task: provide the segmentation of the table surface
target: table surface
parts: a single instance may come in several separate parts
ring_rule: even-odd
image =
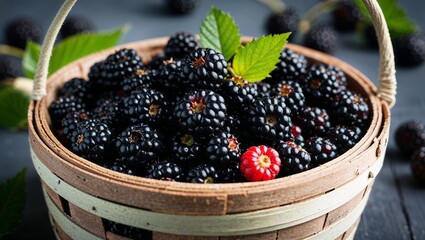
[[[397,104],[392,110],[390,136],[390,141],[387,149],[385,163],[375,182],[368,204],[363,214],[355,239],[425,239],[425,189],[417,184],[410,171],[408,160],[399,153],[394,142],[394,131],[401,122],[414,118],[422,120],[425,112],[425,98],[423,94],[425,87],[425,65],[412,68],[397,68],[398,87]],[[88,1],[79,1],[70,14],[80,14],[91,18],[95,23],[98,30],[109,30],[130,22],[132,27],[122,40],[123,43],[154,37],[171,35],[178,31],[198,32],[200,24],[212,5],[231,13],[239,27],[242,35],[260,36],[265,34],[265,20],[270,10],[257,1],[243,1],[202,0],[200,6],[191,15],[177,16],[168,14],[164,7],[164,1],[152,0],[144,1],[128,0],[124,1],[104,0],[92,0]],[[10,235],[8,239],[54,239],[47,215],[47,211],[41,191],[40,182],[31,162],[26,131],[12,132],[0,129],[0,178],[0,182],[12,176],[24,166],[28,167],[26,192],[28,196],[23,220],[14,234]],[[340,34],[337,51],[333,54],[360,70],[376,84],[379,58],[377,51],[362,47],[361,40],[354,34]],[[45,31],[62,1],[54,0],[35,1],[31,0],[0,0],[0,29],[3,29],[7,21],[17,16],[30,16],[40,21]],[[401,4],[406,8],[409,14],[420,26],[425,27],[425,19],[422,14],[425,7],[425,1],[400,0]],[[303,14],[315,1],[304,1],[286,0],[287,4],[293,6]],[[4,37],[0,35],[0,43],[4,42]],[[299,38],[294,42],[300,42]]]

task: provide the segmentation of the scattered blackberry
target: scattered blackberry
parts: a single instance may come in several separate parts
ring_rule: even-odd
[[[167,108],[168,104],[166,100],[164,95],[160,92],[151,89],[145,88],[141,88],[135,91],[134,91],[127,97],[123,99],[121,108],[125,118],[126,118],[132,123],[145,123],[154,125],[159,126],[165,119],[167,112]]]
[[[227,115],[227,116],[224,121],[224,126],[223,130],[230,133],[237,135],[240,133],[241,127],[241,120],[239,116],[237,115]]]
[[[209,161],[213,166],[225,167],[235,163],[238,161],[241,155],[241,151],[239,147],[239,143],[237,138],[233,135],[229,133],[225,132],[221,132],[216,134],[209,139],[206,145],[206,154]]]
[[[174,163],[170,162],[160,162],[149,166],[146,177],[148,178],[161,180],[170,181],[180,181],[184,180],[182,168],[178,165]]]
[[[208,90],[200,90],[198,91],[191,91],[184,95],[183,99],[177,104],[174,111],[174,115],[180,126],[185,130],[191,133],[204,135],[216,132],[224,127],[224,121],[226,117],[226,112],[227,108],[225,104],[224,98],[220,95]]]
[[[187,80],[181,77],[181,71],[182,73],[181,65],[181,61],[167,60],[163,64],[158,71],[158,75],[155,80],[154,84],[155,88],[159,90],[169,94],[169,95],[174,94],[177,92],[184,92],[186,89]]]
[[[281,161],[281,166],[280,171],[278,177],[288,176],[305,171],[309,169],[309,165],[311,161],[311,157],[309,153],[301,146],[297,144],[292,141],[279,141],[276,146],[276,150],[278,151]]]
[[[256,85],[249,82],[238,77],[231,77],[233,78],[223,81],[221,86],[219,92],[224,98],[227,105],[230,111],[234,112],[238,112],[246,108],[251,105],[254,101],[256,97],[257,93]]]
[[[395,140],[397,145],[402,152],[407,156],[409,156],[415,151],[421,147],[425,146],[425,129],[424,125],[420,121],[414,120],[408,120],[399,125],[395,133]]]
[[[345,32],[354,31],[357,25],[357,24],[361,19],[361,14],[354,0],[343,0],[338,2],[337,6],[332,13],[333,19],[333,25],[337,31]]]
[[[304,40],[304,45],[310,48],[327,53],[331,54],[332,53],[336,50],[337,40],[337,34],[333,27],[326,25],[319,24],[312,27],[309,32],[305,35]]]
[[[222,167],[218,169],[219,182],[222,183],[231,183],[244,182],[246,181],[245,177],[241,174],[239,163],[234,163],[226,167]]]
[[[159,70],[159,69],[164,63],[165,62],[169,60],[164,54],[160,54],[153,56],[151,60],[147,65],[146,68],[152,70]]]
[[[71,150],[76,154],[86,159],[90,160],[94,162],[99,162],[110,156],[110,147],[112,139],[112,134],[107,125],[95,119],[85,121],[79,124],[75,130],[71,132],[70,143],[71,141]]]
[[[331,106],[333,110],[333,119],[336,123],[349,126],[365,126],[369,118],[369,109],[368,105],[364,99],[358,94],[348,90],[341,93],[333,102]]]
[[[329,137],[336,146],[338,150],[338,154],[341,155],[347,151],[351,148],[357,143],[360,138],[358,134],[353,130],[348,127],[340,125],[337,126],[333,128],[332,128],[328,135]]]
[[[217,171],[212,165],[206,164],[202,164],[190,169],[187,173],[187,182],[196,183],[201,183],[208,184],[215,183],[219,182],[219,177]]]
[[[0,81],[6,79],[11,78],[15,78],[19,76],[23,76],[24,74],[22,68],[22,66],[21,59],[12,55],[0,54]]]
[[[257,140],[264,143],[269,143],[275,140],[286,140],[292,137],[291,130],[292,124],[290,116],[292,111],[286,106],[284,101],[280,99],[274,98],[266,98],[264,99],[255,101],[249,108],[247,112],[247,121],[249,125],[251,134],[256,137]]]
[[[62,121],[62,120],[68,113],[77,112],[85,109],[85,105],[82,101],[81,99],[77,98],[74,96],[71,96],[67,97],[59,97],[54,101],[50,104],[49,109],[50,118],[54,124],[59,123]]]
[[[141,240],[152,239],[152,232],[147,230],[142,229],[129,226],[117,223],[109,220],[105,220],[106,230],[118,235],[131,239],[137,240]]]
[[[152,75],[152,71],[139,71],[137,74],[125,79],[121,83],[121,90],[123,91],[123,95],[128,96],[132,91],[137,90],[141,88],[151,88],[153,84],[154,81]]]
[[[117,129],[120,129],[120,126],[122,126],[123,113],[121,107],[120,109],[121,103],[121,98],[116,97],[116,98],[107,99],[99,101],[96,108],[93,109],[93,118],[98,119],[102,122],[107,124],[110,127],[111,131],[116,132]]]
[[[302,134],[302,129],[298,126],[294,124],[293,123],[291,130],[291,132],[294,137],[293,139],[295,143],[303,147],[304,147],[304,142],[305,140]]]
[[[144,124],[130,126],[120,133],[115,141],[115,148],[118,155],[118,160],[122,161],[129,165],[134,165],[142,167],[142,168],[159,160],[160,156],[163,152],[163,140],[161,134],[154,129]]]
[[[285,103],[291,111],[291,116],[296,116],[304,109],[305,101],[305,97],[303,91],[301,87],[297,82],[293,81],[282,81],[276,85],[272,87],[271,91],[271,95],[273,96],[277,96],[278,98],[282,98]]]
[[[412,66],[420,64],[425,61],[425,36],[421,33],[419,34],[413,34],[404,36],[397,38],[394,42],[394,51],[396,63],[402,66]]]
[[[67,97],[74,96],[87,102],[86,100],[91,99],[92,99],[91,92],[89,88],[89,86],[88,81],[82,78],[73,78],[65,83],[63,87],[59,89],[59,91],[58,95],[61,97]]]
[[[41,25],[37,20],[25,17],[17,18],[11,21],[6,25],[5,30],[6,41],[8,45],[14,46],[18,48],[25,49],[27,41],[31,40],[35,42],[40,43],[42,35],[42,29]]]
[[[272,87],[272,85],[270,83],[266,82],[268,80],[262,80],[264,81],[257,82],[256,85],[257,91],[257,95],[256,99],[261,99],[265,98],[270,97],[270,91]]]
[[[63,39],[73,35],[89,32],[93,32],[95,31],[95,27],[92,21],[84,16],[79,16],[75,15],[73,16],[68,16],[64,22],[62,27],[60,31],[61,36]]]
[[[309,137],[316,136],[321,136],[327,133],[331,129],[331,124],[329,116],[326,110],[322,108],[314,107],[306,107],[300,114],[295,117],[294,121],[302,130],[305,135]]]
[[[297,11],[293,8],[286,8],[284,10],[270,15],[267,20],[267,31],[271,34],[278,34],[283,33],[292,32],[289,39],[293,39],[296,33],[298,28],[298,24],[300,20],[300,17]]]
[[[220,85],[222,81],[226,77],[228,73],[227,66],[227,62],[222,54],[215,51],[216,50],[205,48],[199,48],[187,55],[182,61],[182,77],[187,78],[191,85],[196,88],[204,88],[208,89],[213,90],[217,89]]]
[[[311,161],[310,166],[311,168],[316,167],[329,161],[337,157],[338,155],[337,153],[338,151],[336,146],[331,140],[319,137],[312,137],[306,141],[305,149],[310,153],[311,157]]]
[[[167,58],[180,59],[184,57],[193,51],[197,48],[198,48],[198,41],[193,34],[188,33],[184,32],[179,32],[177,33],[171,37],[164,48],[164,53]]]
[[[307,66],[308,62],[304,55],[296,53],[286,47],[280,54],[280,60],[275,69],[271,74],[273,78],[273,81],[277,83],[283,80],[288,80],[299,81],[301,77],[305,75],[307,71]]]
[[[410,167],[413,174],[421,183],[425,183],[425,147],[421,147],[414,152],[411,157]]]
[[[194,136],[190,134],[182,133],[176,133],[171,139],[170,149],[171,155],[176,162],[183,166],[193,166],[199,160],[202,155],[203,147],[199,140]]]
[[[112,163],[107,162],[103,164],[103,167],[114,171],[130,175],[137,175],[135,170],[133,168],[129,167],[125,164],[122,162],[117,161]]]
[[[166,0],[167,2],[168,9],[173,13],[178,14],[187,14],[191,12],[198,6],[199,0]]]

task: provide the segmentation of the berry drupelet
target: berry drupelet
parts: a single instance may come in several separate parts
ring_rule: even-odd
[[[312,137],[306,141],[305,148],[310,154],[311,156],[311,160],[310,167],[313,168],[330,161],[338,156],[338,151],[336,146],[331,140],[320,137]]]
[[[281,61],[276,65],[276,69],[271,73],[272,77],[272,81],[277,83],[283,80],[290,80],[297,81],[305,75],[307,71],[307,66],[308,62],[304,55],[296,53],[286,47],[280,54],[279,60]]]
[[[171,155],[175,161],[183,167],[196,165],[196,163],[202,155],[203,145],[198,138],[190,134],[184,133],[178,133],[171,137],[170,150]]]
[[[333,118],[332,120],[338,124],[349,126],[358,126],[362,127],[367,125],[366,124],[369,119],[369,107],[365,100],[358,94],[349,90],[347,90],[342,92],[335,98],[331,106],[333,111],[332,114]]]
[[[265,181],[274,179],[280,170],[281,164],[281,160],[277,151],[272,148],[262,145],[258,146],[254,146],[250,147],[247,151],[242,154],[240,161],[240,170],[244,176],[248,181]]]
[[[300,17],[297,11],[293,8],[287,8],[282,11],[274,13],[271,14],[267,19],[266,23],[267,31],[271,34],[278,34],[283,33],[292,32],[290,39],[293,38],[298,28],[298,24],[300,20]]]
[[[206,184],[217,183],[219,182],[219,176],[215,167],[211,165],[207,164],[201,164],[199,165],[194,167],[187,172],[186,180],[187,182],[196,183],[202,183]]]
[[[27,41],[31,40],[35,42],[40,43],[42,35],[42,28],[40,23],[34,19],[23,17],[14,19],[8,23],[5,28],[5,35],[7,44],[18,48],[25,49]]]
[[[271,91],[271,95],[280,98],[282,98],[286,105],[291,111],[291,115],[293,116],[297,116],[304,108],[305,104],[305,97],[303,91],[301,87],[297,82],[293,81],[286,81],[284,80],[272,87]]]
[[[281,168],[279,173],[279,177],[287,176],[291,175],[305,171],[309,169],[309,165],[311,161],[311,157],[309,153],[301,146],[292,141],[279,141],[276,145],[276,149],[282,162],[281,163]]]
[[[321,136],[328,132],[331,128],[331,124],[329,116],[326,110],[322,108],[314,107],[306,107],[300,114],[295,117],[294,121],[302,130],[305,135],[309,137],[316,136]]]
[[[395,134],[395,140],[398,147],[406,156],[410,156],[413,152],[420,148],[420,147],[425,146],[425,128],[422,122],[413,119],[404,122],[397,127]]]
[[[146,176],[148,178],[161,180],[170,181],[180,181],[184,180],[183,173],[183,171],[181,167],[175,163],[164,161],[166,162],[161,162],[150,165],[148,168]]]
[[[68,16],[64,22],[60,32],[62,38],[65,38],[78,34],[90,32],[94,32],[96,29],[93,22],[89,19],[83,16],[77,15],[73,15],[75,16]]]
[[[166,57],[169,59],[171,58],[176,59],[180,59],[184,57],[196,49],[199,45],[198,41],[193,34],[192,34],[185,32],[178,32],[173,36],[171,37],[164,48],[164,52]]]
[[[311,28],[309,32],[305,35],[304,40],[304,45],[310,48],[327,53],[331,54],[332,53],[336,50],[337,40],[337,34],[333,27],[328,25],[322,24],[317,24]]]
[[[206,145],[206,155],[210,163],[218,168],[225,167],[233,164],[237,162],[241,155],[241,151],[239,147],[239,143],[237,138],[233,135],[229,133],[225,132],[220,132],[211,137],[208,141]]]
[[[291,128],[291,132],[294,137],[293,139],[295,143],[303,147],[304,147],[304,142],[305,140],[302,134],[302,129],[298,126],[294,124],[293,124]]]

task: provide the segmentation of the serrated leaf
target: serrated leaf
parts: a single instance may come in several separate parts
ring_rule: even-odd
[[[200,37],[201,45],[205,48],[211,48],[223,54],[226,60],[228,60],[235,54],[238,49],[240,45],[240,38],[239,29],[230,15],[214,7],[212,7],[208,15],[204,20],[201,27],[200,32]]]
[[[113,31],[102,33],[85,33],[69,37],[62,41],[54,47],[49,65],[49,75],[53,74],[57,70],[73,61],[92,53],[113,47],[118,43],[124,33],[129,29],[126,25]],[[33,42],[28,42],[23,61],[23,65],[24,71],[29,78],[33,78],[36,70],[41,46]]]
[[[246,46],[239,48],[238,53],[234,56],[233,63],[233,69],[236,75],[243,77],[246,80],[250,82],[255,82],[260,81],[270,76],[270,73],[275,69],[276,65],[279,61],[280,52],[281,52],[287,42],[287,38],[289,37],[290,33],[286,33],[282,34],[265,36],[246,44]]]
[[[12,87],[4,87],[0,89],[0,127],[11,129],[23,129],[27,127],[27,112],[30,101],[29,96],[19,90],[15,89]]]
[[[26,195],[25,192],[25,178],[26,168],[23,168],[18,174],[11,178],[0,184],[0,238],[11,232],[19,223],[22,217],[24,208]]]

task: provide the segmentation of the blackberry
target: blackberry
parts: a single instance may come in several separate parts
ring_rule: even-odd
[[[23,76],[24,74],[22,68],[21,59],[15,56],[3,54],[0,54],[0,81],[3,80],[11,78],[15,78],[19,76]]]
[[[322,108],[314,107],[308,107],[298,115],[297,115],[294,121],[302,130],[305,135],[309,137],[316,136],[320,136],[325,134],[331,129],[331,124],[329,116],[326,110]]]
[[[62,120],[68,113],[77,112],[85,109],[85,105],[80,98],[76,98],[75,96],[71,96],[67,97],[59,97],[49,105],[49,111],[50,117],[54,125],[55,124],[60,123]]]
[[[404,122],[397,127],[395,134],[395,140],[398,147],[406,156],[409,156],[415,151],[421,147],[425,146],[425,128],[422,122],[413,119]]]
[[[340,69],[337,67],[330,65],[327,66],[328,70],[328,73],[334,76],[335,77],[335,81],[337,82],[339,86],[339,91],[337,92],[341,92],[347,90],[347,79],[344,72]]]
[[[178,32],[173,36],[169,39],[165,47],[164,46],[164,51],[166,58],[180,59],[184,57],[193,51],[197,48],[198,48],[198,41],[193,34],[192,34],[185,32]]]
[[[120,109],[121,103],[121,98],[117,97],[116,98],[106,99],[99,101],[96,108],[93,109],[93,118],[98,119],[102,122],[108,125],[113,132],[114,132],[122,126],[123,113],[121,107]]]
[[[125,164],[122,162],[117,161],[111,163],[107,162],[103,164],[103,167],[114,171],[130,175],[137,175],[135,170],[133,168],[129,167]]]
[[[174,163],[170,162],[160,162],[149,166],[146,177],[148,178],[161,180],[170,181],[180,181],[184,180],[182,168],[178,165]]]
[[[164,121],[167,113],[168,104],[163,93],[151,89],[145,88],[141,88],[137,90],[132,92],[129,96],[124,98],[121,106],[123,113],[124,117],[128,119],[132,123],[146,123],[158,126]]]
[[[145,124],[140,124],[136,125],[132,125],[127,128],[118,135],[115,141],[115,148],[118,155],[118,160],[119,160],[129,165],[133,165],[141,167],[146,167],[147,165],[159,160],[160,156],[163,151],[163,140],[161,134],[154,129],[149,126]]]
[[[77,128],[79,124],[93,118],[91,113],[84,110],[80,110],[80,111],[68,113],[63,119],[61,122],[61,127],[56,129],[58,135],[61,140],[61,142],[68,145],[72,136],[72,134]]]
[[[203,146],[198,139],[194,136],[190,134],[184,133],[178,133],[171,137],[170,151],[172,158],[178,163],[183,166],[191,166],[195,165],[196,161],[202,156]]]
[[[128,78],[127,78],[121,82],[121,90],[123,91],[123,95],[128,96],[132,91],[137,90],[141,88],[151,88],[153,84],[154,81],[152,75],[152,71],[139,71],[138,73]]]
[[[68,16],[64,22],[62,27],[60,31],[61,37],[64,39],[73,35],[89,32],[93,32],[95,31],[95,27],[92,21],[84,16],[79,16],[75,15],[73,16]]]
[[[224,121],[226,117],[227,108],[225,104],[224,98],[220,95],[208,90],[201,90],[197,91],[191,91],[185,94],[183,98],[176,106],[174,111],[174,115],[180,126],[186,131],[191,133],[204,135],[216,132],[224,127]]]
[[[152,232],[147,230],[133,227],[122,224],[117,223],[109,220],[105,220],[105,222],[106,230],[118,235],[131,239],[138,240],[152,239]]]
[[[288,176],[305,171],[309,169],[309,165],[311,161],[311,157],[309,153],[301,146],[297,144],[292,141],[279,141],[275,148],[278,151],[280,159],[282,160],[281,165],[280,171],[278,177]]]
[[[77,98],[81,99],[86,102],[90,99],[92,99],[91,92],[89,88],[89,86],[88,81],[82,78],[72,78],[71,80],[67,81],[61,89],[59,89],[58,95],[62,97],[67,97],[74,96]]]
[[[216,168],[211,165],[207,164],[202,164],[190,169],[187,173],[187,182],[196,183],[201,183],[208,184],[215,183],[219,182],[219,177]]]
[[[422,147],[418,149],[412,154],[410,164],[411,170],[413,174],[416,178],[418,180],[422,183],[425,183],[425,147]]]
[[[305,101],[305,97],[303,91],[301,87],[297,82],[293,81],[281,81],[281,82],[274,86],[271,90],[271,94],[272,96],[276,96],[283,99],[287,106],[291,111],[291,116],[296,116],[304,109]]]
[[[276,64],[276,69],[271,72],[272,78],[273,76],[273,81],[277,83],[283,80],[289,80],[298,81],[306,74],[307,70],[307,66],[308,62],[304,55],[296,53],[286,47],[280,54],[279,60],[280,60],[278,64]]]
[[[293,39],[296,33],[298,28],[298,24],[300,20],[300,17],[297,11],[293,8],[287,8],[282,11],[275,13],[271,14],[267,19],[266,25],[268,33],[273,34],[278,34],[283,33],[292,32],[289,39]]]
[[[110,144],[112,140],[112,134],[107,125],[98,121],[93,119],[85,121],[79,124],[75,130],[71,132],[70,143],[71,141],[71,151],[80,156],[88,160],[95,162],[100,162],[110,156]]]
[[[261,99],[265,98],[270,97],[270,91],[272,87],[272,85],[265,80],[255,83],[256,85],[257,90],[257,94],[256,99]]]
[[[37,20],[26,17],[20,17],[13,20],[6,24],[5,31],[5,35],[7,44],[18,48],[25,49],[27,41],[31,40],[35,42],[40,43],[42,35],[42,29],[41,25]]]
[[[338,124],[350,126],[360,126],[364,127],[369,119],[369,109],[368,105],[364,99],[358,94],[348,90],[341,93],[333,102],[331,106],[333,110],[333,120]]]
[[[338,156],[337,151],[338,153],[338,150],[335,144],[330,140],[325,138],[317,137],[312,137],[306,141],[305,149],[309,152],[311,156],[311,160],[310,167],[313,168],[330,161]]]
[[[213,166],[218,166],[222,167],[231,165],[238,161],[241,155],[241,151],[239,147],[239,143],[237,138],[233,135],[229,133],[225,132],[221,132],[216,134],[209,139],[206,145],[206,154],[209,161]]]
[[[305,140],[302,134],[302,129],[298,126],[294,124],[293,124],[291,128],[291,132],[294,137],[293,139],[295,143],[303,147],[304,147],[304,142]]]
[[[248,82],[238,77],[231,77],[233,78],[223,81],[221,86],[219,92],[224,98],[227,105],[230,111],[234,112],[238,112],[242,109],[246,108],[253,103],[256,97],[257,93],[256,85]]]
[[[412,66],[420,64],[425,61],[425,36],[421,33],[419,34],[413,34],[404,36],[397,38],[394,42],[394,51],[396,63],[401,66]]]
[[[265,141],[262,143],[269,143],[275,140],[286,140],[292,137],[291,130],[292,124],[290,116],[292,111],[286,106],[284,101],[280,99],[274,98],[266,98],[264,99],[255,101],[249,108],[247,112],[247,118],[248,126],[250,126],[250,133],[257,138],[258,141]]]
[[[218,174],[219,178],[218,181],[221,183],[230,183],[245,182],[246,180],[239,168],[239,163],[234,163],[228,166],[219,168],[218,170]]]
[[[207,48],[199,48],[187,55],[182,61],[182,77],[187,79],[192,87],[203,88],[213,90],[217,89],[228,74],[227,66],[227,62],[222,54],[215,51],[215,50]]]
[[[238,135],[240,133],[241,127],[241,120],[239,116],[240,115],[232,114],[231,115],[227,115],[227,116],[224,121],[224,126],[223,130],[230,133]]]
[[[338,150],[338,154],[341,155],[347,151],[351,148],[357,143],[360,138],[360,136],[352,129],[348,127],[340,125],[339,125],[331,129],[328,135],[329,137],[336,146]]]
[[[159,70],[159,69],[164,63],[165,62],[169,60],[164,54],[160,54],[153,56],[151,60],[147,65],[146,68],[152,70]]]
[[[344,1],[339,1],[336,7],[332,13],[333,21],[333,25],[337,31],[345,32],[354,31],[356,27],[358,22],[363,18],[361,18],[361,14],[354,0],[342,0]]]
[[[310,48],[327,53],[332,53],[336,50],[337,40],[337,34],[333,27],[326,25],[319,24],[312,27],[309,32],[305,35],[304,40],[304,45]]]
[[[186,84],[187,84],[181,76],[182,69],[181,68],[181,61],[167,60],[163,64],[159,69],[156,79],[154,83],[155,88],[161,91],[163,91],[171,95],[177,92],[182,92],[186,90]]]
[[[173,13],[176,14],[187,14],[191,12],[198,6],[199,0],[166,0],[167,2],[168,9]]]

